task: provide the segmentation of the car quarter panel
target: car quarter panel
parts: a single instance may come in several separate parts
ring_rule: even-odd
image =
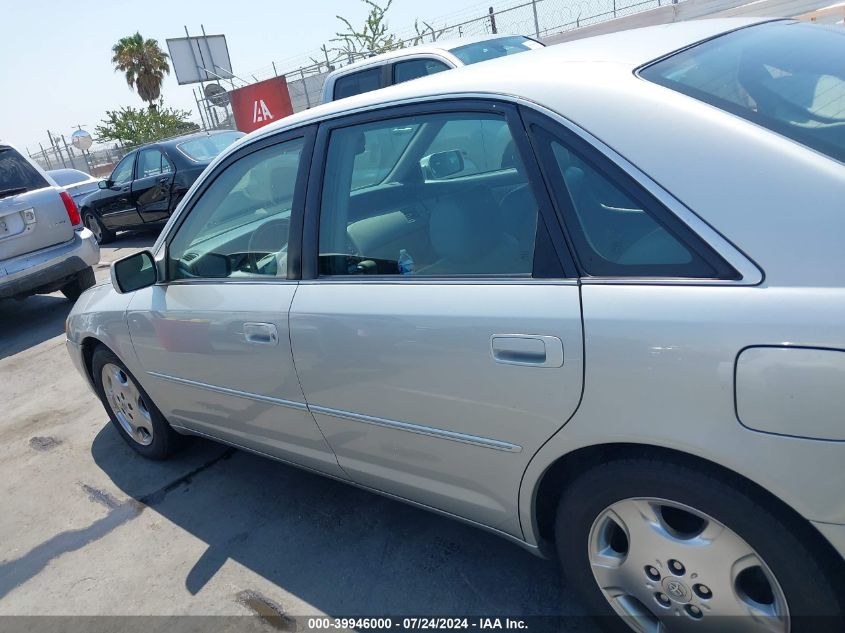
[[[666,447],[697,456],[733,470],[769,490],[809,520],[845,524],[845,470],[845,443],[787,437],[747,429],[737,420],[734,397],[734,368],[739,353],[750,345],[802,346],[845,349],[842,321],[845,314],[845,292],[841,289],[801,288],[617,285],[583,284],[582,289],[586,360],[584,398],[574,418],[539,451],[527,469],[520,495],[520,513],[529,543],[538,539],[533,504],[539,480],[548,467],[560,457],[581,447],[610,443],[630,443]],[[795,434],[801,435],[801,420],[795,420]]]

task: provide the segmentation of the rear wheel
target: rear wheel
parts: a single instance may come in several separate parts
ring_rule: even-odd
[[[94,271],[91,266],[77,273],[72,281],[63,286],[60,290],[65,297],[75,302],[85,290],[91,287],[96,283]]]
[[[115,233],[104,226],[99,218],[93,212],[85,212],[83,215],[83,224],[90,230],[91,230],[98,244],[104,244],[112,241],[115,237]]]
[[[158,460],[165,459],[181,447],[184,438],[173,430],[150,398],[122,362],[108,349],[101,347],[94,352],[92,360],[92,373],[97,392],[106,409],[111,421],[118,430],[122,438],[136,451],[145,457]]]
[[[812,542],[812,530],[797,531],[791,521],[759,503],[750,491],[684,465],[646,460],[622,460],[601,465],[583,474],[563,493],[556,520],[556,544],[570,586],[580,591],[592,612],[600,616],[608,630],[653,633],[668,631],[722,631],[780,633],[839,631],[843,621],[832,570]]]

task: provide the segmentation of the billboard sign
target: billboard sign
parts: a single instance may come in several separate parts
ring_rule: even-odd
[[[234,77],[225,37],[224,35],[204,35],[206,36],[175,38],[166,40],[171,61],[177,80],[180,85],[223,79],[230,79]]]
[[[294,113],[285,77],[273,78],[230,91],[229,95],[237,129],[247,133]]]

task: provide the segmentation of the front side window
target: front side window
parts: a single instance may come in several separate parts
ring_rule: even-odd
[[[588,158],[568,144],[545,131],[534,128],[539,137],[541,153],[547,166],[550,183],[581,266],[587,275],[617,277],[730,278],[732,272],[724,262],[657,202],[649,198],[606,161],[596,157]]]
[[[114,186],[129,183],[132,179],[133,168],[136,154],[130,154],[123,158],[114,169],[110,178]]]
[[[340,99],[382,88],[381,83],[382,67],[378,66],[373,68],[345,75],[337,79],[334,86],[334,99]]]
[[[538,209],[522,163],[515,150],[513,135],[503,115],[474,113],[445,113],[411,116],[335,129],[330,134],[320,214],[319,243],[319,270],[321,275],[407,275],[412,276],[531,275]],[[371,162],[359,160],[369,153],[396,156],[378,184],[360,185],[370,180]],[[404,149],[397,154],[393,146],[399,136]]]
[[[393,66],[393,81],[396,84],[444,71],[451,68],[442,61],[434,59],[416,59],[398,62]]]
[[[296,139],[261,149],[245,156],[224,169],[201,195],[176,233],[168,248],[169,275],[171,279],[260,277],[287,277],[288,230],[304,140]]]
[[[845,163],[845,66],[841,61],[845,55],[845,32],[840,28],[793,22],[774,22],[741,29],[702,43],[644,68],[640,73],[643,78],[673,89],[747,119]]]

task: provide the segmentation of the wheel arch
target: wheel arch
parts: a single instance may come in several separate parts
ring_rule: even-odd
[[[789,528],[805,538],[831,565],[830,571],[845,582],[845,562],[825,536],[810,522],[784,501],[747,477],[719,464],[685,451],[647,444],[625,443],[607,443],[581,447],[559,457],[548,466],[533,487],[531,507],[534,535],[541,544],[541,549],[546,552],[554,551],[554,523],[558,502],[565,489],[584,471],[598,464],[621,460],[639,459],[663,461],[697,469],[722,479],[731,485],[742,489],[773,513],[780,517]]]

